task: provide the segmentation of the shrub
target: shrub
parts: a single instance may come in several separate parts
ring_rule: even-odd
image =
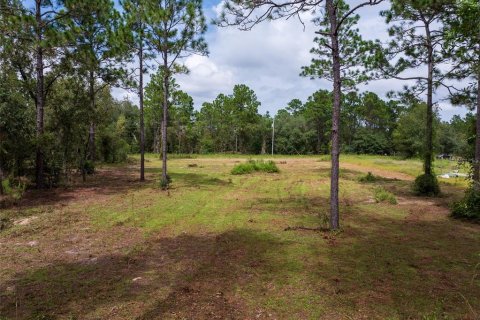
[[[351,151],[358,154],[390,154],[391,150],[390,144],[384,135],[380,134],[375,134],[363,131],[359,134],[357,134],[354,140],[351,145]]]
[[[440,189],[437,178],[432,174],[425,174],[418,176],[415,180],[413,187],[413,190],[416,195],[432,196],[436,196],[440,194]]]
[[[100,155],[104,162],[111,163],[118,163],[126,161],[130,150],[130,146],[125,140],[121,138],[112,131],[105,131],[100,134],[98,140]]]
[[[248,174],[256,171],[260,171],[270,173],[274,173],[279,172],[279,170],[275,162],[273,161],[268,161],[266,162],[262,160],[249,160],[246,162],[235,165],[231,172],[231,174],[235,175]]]
[[[5,217],[0,217],[0,231],[1,231],[10,227],[12,224],[11,220]],[[0,320],[2,319],[1,317]]]
[[[17,179],[8,178],[1,181],[3,189],[3,197],[0,202],[0,208],[9,204],[14,203],[22,198],[26,190],[28,181],[21,177]]]
[[[331,161],[331,156],[329,155],[323,155],[319,157],[318,161],[321,162],[327,161]]]
[[[2,183],[4,188],[5,194],[10,195],[13,199],[17,200],[21,199],[27,187],[27,183],[24,179],[20,178],[14,179],[4,179]]]
[[[474,220],[480,220],[480,191],[476,191],[472,186],[466,190],[465,195],[463,199],[459,201],[454,203],[452,207],[452,216],[458,218],[462,218]]]
[[[397,200],[394,194],[380,187],[375,189],[374,194],[375,201],[378,203],[383,202],[387,202],[391,204],[397,204]]]
[[[168,189],[168,187],[170,184],[172,180],[170,176],[169,177],[168,173],[166,179],[161,178],[160,183],[160,187],[164,190]]]
[[[87,174],[94,174],[95,172],[95,165],[93,161],[88,160],[84,162],[83,167],[83,171]]]
[[[361,182],[376,182],[378,179],[378,177],[374,175],[370,172],[369,172],[364,176],[360,177],[359,180]]]

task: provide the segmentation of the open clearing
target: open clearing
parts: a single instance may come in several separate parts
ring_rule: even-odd
[[[172,159],[168,164],[173,183],[168,193],[158,189],[160,161],[152,155],[147,160],[147,183],[138,183],[136,164],[103,167],[84,184],[79,183],[71,188],[29,192],[17,205],[0,211],[4,229],[0,233],[0,319],[423,319],[479,319],[480,312],[480,225],[450,219],[448,205],[462,195],[465,181],[452,179],[442,183],[443,196],[435,199],[414,197],[410,190],[411,181],[421,169],[421,163],[384,157],[347,156],[342,158],[341,187],[341,232],[285,231],[288,226],[326,227],[328,223],[329,162],[319,157],[274,157],[281,171],[277,174],[258,173],[233,177],[229,172],[235,164],[248,158],[239,156],[219,156]],[[374,189],[380,186],[396,195],[399,204],[377,203],[373,200]],[[358,178],[369,171],[385,178],[373,183],[360,183]],[[448,162],[437,162],[446,167]]]

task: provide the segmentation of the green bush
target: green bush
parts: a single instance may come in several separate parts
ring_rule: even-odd
[[[331,155],[323,155],[319,157],[318,161],[321,162],[327,161],[331,161]]]
[[[437,178],[432,174],[425,174],[418,176],[415,180],[413,187],[413,190],[416,195],[431,196],[436,196],[440,194],[440,189]]]
[[[369,172],[364,176],[360,177],[359,180],[361,182],[376,182],[378,179],[378,177],[374,175],[370,172]]]
[[[114,134],[116,132],[110,132],[106,131],[99,135],[99,139],[98,140],[100,155],[104,162],[109,163],[118,163],[126,161],[130,150],[130,145],[123,139]]]
[[[397,200],[394,194],[388,191],[383,188],[380,187],[375,189],[374,194],[375,201],[378,203],[383,202],[387,202],[391,204],[397,204]]]
[[[454,203],[452,207],[452,216],[458,218],[462,218],[474,220],[480,220],[480,191],[475,191],[473,187],[471,187],[466,190],[465,195],[463,199],[459,201]]]
[[[391,147],[389,142],[383,134],[379,134],[371,133],[365,130],[361,130],[364,132],[357,134],[350,147],[352,152],[359,154],[391,154]]]
[[[235,175],[248,174],[253,172],[260,171],[270,173],[275,173],[279,172],[279,170],[275,162],[273,161],[253,160],[248,160],[247,162],[235,165],[231,172],[231,174]]]
[[[172,181],[171,177],[167,174],[167,175],[166,179],[161,178],[160,183],[160,187],[164,190],[168,189],[168,187]]]
[[[18,200],[21,199],[27,187],[27,183],[23,180],[21,178],[17,179],[7,178],[2,181],[2,183],[4,194],[10,197],[14,200]]]
[[[87,174],[94,174],[95,172],[95,165],[93,161],[90,161],[88,160],[84,162],[83,167],[83,171]]]

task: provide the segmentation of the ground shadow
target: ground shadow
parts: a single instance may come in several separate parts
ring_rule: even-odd
[[[231,295],[235,287],[252,281],[255,268],[264,273],[263,265],[268,263],[265,255],[283,245],[275,237],[250,230],[243,229],[210,236],[189,236],[185,235],[174,238],[165,238],[149,242],[139,251],[134,251],[129,254],[108,256],[73,263],[55,262],[46,267],[15,275],[15,279],[0,284],[0,315],[17,319],[54,319],[67,316],[82,318],[88,314],[98,314],[99,318],[150,319],[181,318],[238,319],[247,317],[245,310]]]
[[[403,217],[394,212],[395,206],[391,206],[393,215],[389,216],[388,205],[371,204],[372,208],[378,206],[378,213],[364,213],[360,207],[353,206],[350,214],[343,212],[341,218],[342,232],[325,237],[328,246],[326,259],[311,268],[308,281],[313,283],[323,280],[324,286],[320,288],[319,292],[329,291],[332,305],[337,305],[342,312],[342,318],[348,318],[443,319],[476,319],[480,314],[480,280],[475,266],[480,262],[480,246],[479,229],[475,225],[446,218],[444,214],[440,212],[437,220],[423,220],[407,211]],[[315,249],[318,255],[325,254],[325,250]]]
[[[186,173],[170,172],[169,174],[173,182],[172,187],[174,189],[177,182],[185,186],[191,187],[214,186],[223,186],[230,185],[232,181],[228,181],[213,177],[211,175],[198,173]]]
[[[125,193],[130,190],[150,186],[149,181],[145,182],[140,182],[137,176],[138,170],[132,167],[113,167],[106,169],[100,169],[94,174],[88,176],[85,182],[82,181],[80,175],[76,175],[69,186],[63,186],[47,189],[28,189],[20,200],[11,203],[4,209],[26,209],[41,206],[50,206],[58,204],[66,204],[73,200],[87,200],[94,195],[104,195],[108,196],[120,193]]]

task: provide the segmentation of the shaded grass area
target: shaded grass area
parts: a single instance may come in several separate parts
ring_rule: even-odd
[[[171,160],[172,187],[167,193],[158,190],[159,162],[151,156],[148,163],[147,184],[91,194],[88,202],[71,201],[64,206],[41,211],[42,206],[33,206],[29,214],[38,216],[37,221],[28,226],[12,226],[8,231],[0,233],[0,266],[4,267],[0,274],[0,315],[12,319],[351,319],[475,319],[480,313],[480,285],[477,265],[480,261],[480,226],[450,219],[444,203],[451,198],[425,199],[411,196],[408,181],[382,179],[366,184],[358,181],[365,173],[347,169],[341,171],[341,232],[282,231],[289,226],[319,227],[328,225],[329,168],[313,158],[288,158],[279,166],[282,173],[230,176],[230,169],[239,161],[235,158],[187,158]],[[74,248],[83,253],[77,258],[61,255],[62,250],[71,249],[71,236],[67,233],[89,227],[88,244],[82,237]],[[374,202],[373,193],[380,186],[399,198],[398,205]],[[48,254],[42,244],[48,240],[55,244],[55,252]],[[39,242],[38,248],[18,245],[33,238]],[[136,232],[143,234],[136,241],[121,245]],[[129,169],[122,174],[129,175],[126,180],[115,180],[115,184],[128,183],[131,173]],[[16,255],[15,268],[4,259]],[[113,242],[119,242],[119,249],[110,250]],[[22,215],[21,211],[10,211],[9,215]]]

